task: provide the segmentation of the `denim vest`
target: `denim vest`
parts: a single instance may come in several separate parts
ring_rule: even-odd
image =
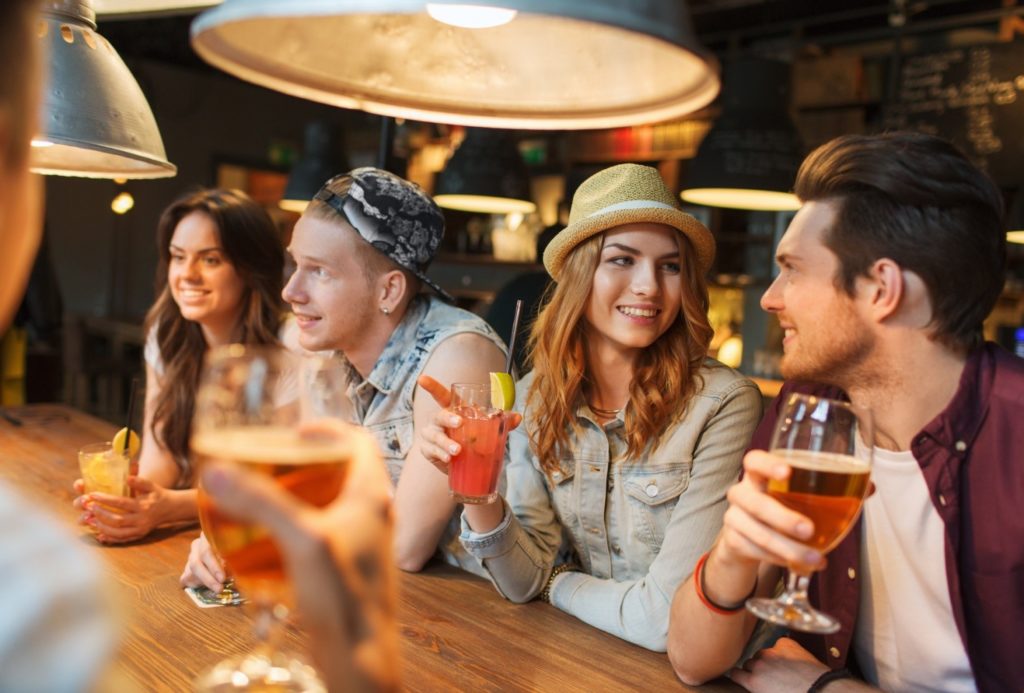
[[[418,378],[437,346],[447,338],[464,333],[478,334],[490,340],[505,353],[505,346],[498,335],[478,316],[448,304],[435,296],[420,295],[411,303],[401,322],[394,331],[368,377],[364,380],[353,366],[342,357],[348,372],[347,394],[353,406],[352,421],[365,427],[377,438],[391,481],[397,485],[406,457],[415,444],[413,412],[413,398]],[[480,570],[474,559],[467,556],[458,541],[460,507],[439,545],[448,562],[476,572]]]
[[[569,560],[577,564],[576,572],[561,573],[550,591],[551,604],[609,633],[656,651],[664,651],[671,600],[677,586],[690,575],[699,556],[710,548],[721,526],[727,504],[725,493],[738,477],[743,453],[761,415],[761,395],[755,384],[721,364],[708,359],[700,373],[703,382],[690,401],[683,416],[666,427],[659,446],[634,457],[627,456],[623,412],[604,426],[582,401],[576,412],[578,430],[570,431],[568,447],[560,454],[559,467],[548,477],[530,446],[529,432],[536,426],[531,412],[525,408],[532,372],[517,384],[516,409],[525,415],[524,424],[509,434],[506,506],[504,520],[490,533],[476,534],[463,519],[461,542],[482,564],[500,592],[514,602],[528,601],[541,591],[553,566]]]

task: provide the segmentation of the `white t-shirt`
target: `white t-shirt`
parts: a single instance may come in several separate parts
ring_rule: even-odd
[[[972,692],[977,690],[971,668],[952,613],[946,573],[943,524],[930,499],[925,479],[912,452],[894,452],[875,448],[872,475],[876,492],[864,503],[861,551],[862,588],[860,594],[859,615],[854,635],[854,648],[866,680],[886,691],[913,691]]]

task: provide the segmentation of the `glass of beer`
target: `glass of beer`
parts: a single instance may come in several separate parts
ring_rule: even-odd
[[[190,445],[198,472],[212,461],[228,461],[270,478],[293,495],[314,506],[324,507],[337,497],[347,476],[349,456],[348,446],[339,428],[316,423],[322,419],[336,416],[344,393],[340,364],[326,360],[301,358],[281,348],[235,344],[209,351],[205,362],[196,402]],[[241,590],[257,610],[257,633],[262,643],[256,652],[221,662],[197,681],[197,690],[323,690],[313,667],[273,649],[271,631],[281,622],[293,600],[279,548],[265,528],[237,520],[226,513],[200,488],[199,503],[204,533]]]
[[[787,507],[805,516],[813,523],[814,532],[807,545],[825,555],[844,538],[858,516],[869,486],[873,435],[870,411],[845,402],[800,394],[791,394],[782,408],[772,439],[771,452],[785,460],[792,470],[787,480],[769,480],[767,493]],[[746,607],[759,618],[800,631],[816,633],[835,633],[841,625],[836,619],[811,607],[806,596],[811,571],[807,566],[790,564],[786,591],[776,599],[756,598],[747,601]]]

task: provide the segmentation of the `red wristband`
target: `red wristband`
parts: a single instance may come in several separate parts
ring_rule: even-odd
[[[705,594],[703,583],[703,570],[710,552],[705,552],[698,561],[695,568],[693,581],[698,598],[707,608],[715,613],[728,616],[737,614],[744,611],[746,601],[755,595],[757,584],[756,580],[750,593],[738,606],[732,607],[727,607],[716,604]]]

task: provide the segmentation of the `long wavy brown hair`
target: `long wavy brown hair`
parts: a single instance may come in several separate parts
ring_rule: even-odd
[[[548,475],[558,468],[559,456],[568,448],[570,431],[580,432],[575,413],[590,386],[590,370],[584,346],[586,323],[584,317],[605,236],[599,234],[578,245],[566,259],[561,280],[550,290],[550,297],[533,325],[529,340],[534,376],[526,399],[529,411],[531,447]],[[709,303],[707,283],[696,262],[693,248],[684,236],[678,235],[684,279],[681,310],[677,318],[655,342],[643,350],[637,362],[625,415],[625,434],[628,458],[639,456],[649,445],[652,452],[660,445],[663,434],[670,424],[683,415],[689,402],[700,386],[699,370],[707,354],[713,331],[707,317]]]
[[[213,219],[224,258],[231,264],[245,286],[235,336],[237,342],[253,344],[278,344],[278,331],[284,315],[281,292],[283,286],[284,254],[283,246],[273,221],[266,210],[239,190],[207,189],[188,194],[171,204],[162,214],[157,226],[157,245],[159,257],[156,279],[157,298],[145,319],[146,334],[155,329],[157,343],[164,369],[160,393],[155,402],[152,427],[157,443],[171,454],[181,469],[179,483],[191,482],[192,472],[188,456],[188,444],[203,357],[208,347],[199,324],[184,318],[171,294],[167,279],[170,259],[170,243],[178,223],[191,213],[200,212]]]

